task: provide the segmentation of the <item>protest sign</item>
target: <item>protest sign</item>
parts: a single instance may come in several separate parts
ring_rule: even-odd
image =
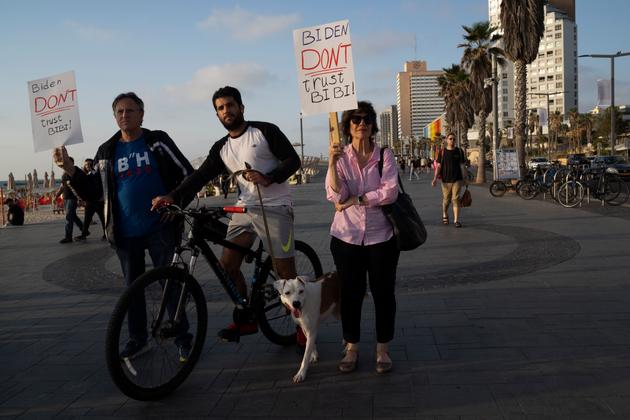
[[[82,143],[83,139],[79,116],[76,82],[74,72],[72,71],[37,80],[27,82],[29,94],[32,122],[32,129],[35,152],[47,150],[64,145]]]
[[[352,48],[348,19],[335,22],[307,28],[298,29],[293,32],[301,106],[301,111],[304,116],[355,109],[357,105],[354,72],[352,57]]]

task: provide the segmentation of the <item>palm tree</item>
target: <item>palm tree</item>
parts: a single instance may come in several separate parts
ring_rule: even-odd
[[[560,112],[556,110],[556,111],[552,113],[549,117],[549,139],[550,145],[549,149],[552,150],[551,145],[553,138],[553,151],[557,151],[558,145],[558,138],[559,134],[562,124],[563,120],[563,116]]]
[[[440,88],[439,95],[443,97],[445,102],[445,115],[447,123],[451,130],[459,129],[463,137],[461,144],[464,148],[468,148],[467,132],[474,122],[474,113],[471,105],[472,97],[469,76],[461,66],[455,64],[448,68],[443,68],[444,74],[438,77],[438,84]]]
[[[545,0],[502,0],[500,15],[501,25],[503,29],[503,45],[506,55],[514,62],[515,80],[515,104],[516,108],[515,119],[515,134],[518,160],[522,175],[526,174],[525,167],[525,149],[524,145],[526,118],[526,94],[527,66],[537,58],[540,41],[544,33],[544,6]]]
[[[569,135],[570,142],[569,149],[573,151],[573,153],[577,153],[579,148],[580,127],[579,126],[579,115],[578,110],[574,108],[569,111],[568,116],[569,120],[569,124],[571,128]]]
[[[538,113],[534,111],[530,111],[529,115],[528,116],[527,122],[529,134],[528,138],[529,140],[529,148],[530,154],[533,147],[534,140],[533,135],[537,128],[539,124],[539,117]]]
[[[476,182],[485,183],[485,172],[486,138],[486,122],[488,113],[492,111],[492,91],[485,88],[485,79],[492,77],[492,61],[491,54],[502,55],[502,51],[498,48],[491,46],[502,36],[492,33],[496,30],[486,21],[474,23],[471,27],[463,26],[465,43],[459,45],[464,51],[461,62],[463,67],[469,73],[470,87],[472,95],[472,105],[475,112],[479,117],[479,167]]]

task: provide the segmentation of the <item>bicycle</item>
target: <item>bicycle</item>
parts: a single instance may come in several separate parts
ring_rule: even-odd
[[[522,181],[519,180],[516,184],[512,184],[511,182],[507,183],[501,180],[495,180],[490,184],[489,188],[490,194],[494,197],[501,197],[509,190],[514,190],[518,195],[521,185]]]
[[[187,237],[176,249],[171,266],[152,269],[139,277],[127,288],[117,302],[109,323],[106,338],[106,357],[108,369],[114,383],[125,395],[138,400],[154,400],[162,398],[175,390],[189,376],[200,357],[205,340],[207,325],[207,311],[206,300],[201,286],[193,275],[199,253],[204,256],[208,264],[235,305],[233,314],[234,322],[238,325],[256,320],[262,333],[273,343],[286,346],[295,343],[296,328],[290,314],[280,302],[278,293],[272,285],[278,276],[273,272],[271,258],[266,252],[260,239],[257,247],[250,249],[239,246],[225,239],[227,225],[219,219],[231,214],[247,212],[245,207],[206,207],[185,210],[171,204],[165,208],[167,213],[181,217],[190,228]],[[132,358],[121,358],[120,353],[128,337],[125,319],[132,299],[144,299],[146,304],[148,339],[147,351]],[[255,262],[250,298],[240,295],[234,282],[221,266],[208,242],[237,250],[245,255],[244,261],[248,263]],[[297,273],[317,278],[323,274],[321,263],[315,251],[306,243],[296,240],[294,246]],[[179,355],[178,340],[184,336],[190,341],[189,355],[182,360]],[[191,253],[188,263],[183,257],[183,253]]]

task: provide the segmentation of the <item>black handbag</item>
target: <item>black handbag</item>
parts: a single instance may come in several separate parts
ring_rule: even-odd
[[[389,205],[382,206],[383,212],[391,224],[397,241],[399,251],[406,251],[415,249],[427,241],[427,232],[423,223],[409,195],[405,193],[401,179],[398,173],[398,180],[399,190],[397,198],[395,202]],[[379,173],[382,177],[383,158],[384,148],[381,148],[380,155],[380,160],[378,166]]]

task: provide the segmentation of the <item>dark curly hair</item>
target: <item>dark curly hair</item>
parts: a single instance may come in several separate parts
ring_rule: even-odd
[[[243,106],[241,95],[238,89],[230,86],[225,86],[215,91],[212,97],[212,102],[216,112],[216,107],[215,102],[217,98],[232,97],[236,101],[239,106]]]
[[[349,110],[344,111],[342,115],[341,125],[342,134],[347,143],[351,141],[350,129],[351,117],[358,113],[364,113],[371,118],[372,122],[372,131],[370,135],[370,138],[373,142],[375,134],[379,131],[377,122],[376,113],[373,106],[371,102],[367,101],[359,101],[357,109]]]

